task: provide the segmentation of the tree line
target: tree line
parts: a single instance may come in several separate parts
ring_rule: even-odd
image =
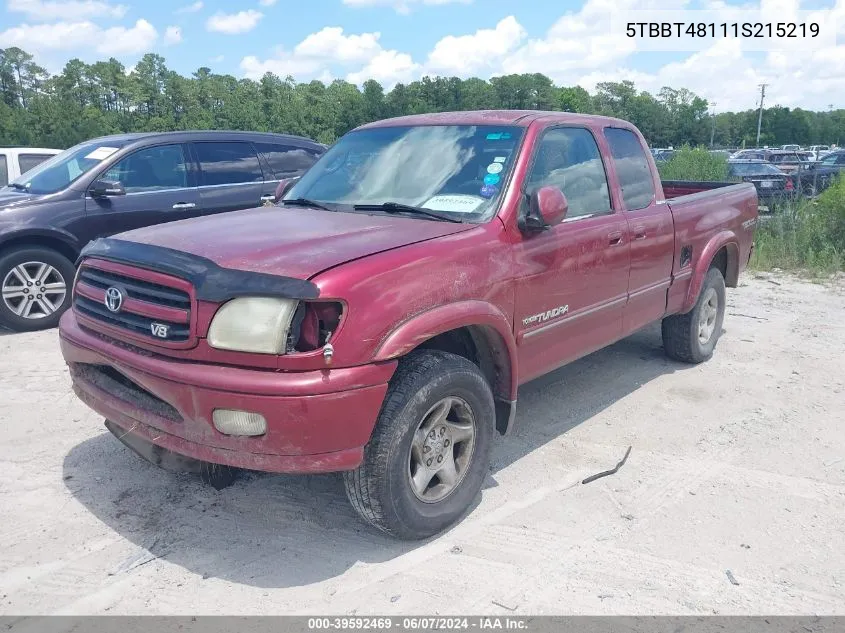
[[[72,58],[60,73],[52,76],[19,47],[0,49],[0,145],[39,146],[65,148],[92,137],[122,132],[192,129],[230,129],[291,133],[330,143],[357,125],[380,118],[438,111],[486,109],[540,109],[615,116],[635,123],[652,146],[710,145],[712,139],[715,147],[755,146],[758,110],[712,114],[707,101],[688,90],[664,87],[655,95],[638,90],[631,81],[599,83],[592,94],[578,86],[560,87],[542,73],[518,74],[490,78],[427,77],[386,90],[375,80],[366,81],[361,87],[339,79],[327,85],[316,80],[305,83],[267,73],[258,81],[213,73],[209,67],[201,67],[188,78],[170,69],[161,55],[147,53],[131,71],[115,58],[90,64]],[[760,144],[845,144],[845,108],[820,112],[776,106],[764,109]]]

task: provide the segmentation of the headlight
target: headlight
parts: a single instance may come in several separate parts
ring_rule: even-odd
[[[211,347],[228,350],[269,354],[281,354],[285,352],[289,328],[298,304],[297,300],[259,297],[247,297],[232,299],[219,308],[212,320],[208,333],[208,342]]]

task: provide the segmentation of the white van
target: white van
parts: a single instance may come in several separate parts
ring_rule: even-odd
[[[0,148],[0,187],[3,187],[34,167],[62,151],[58,149],[36,148]]]

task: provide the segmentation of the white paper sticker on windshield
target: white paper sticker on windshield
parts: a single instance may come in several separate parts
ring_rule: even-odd
[[[484,203],[485,199],[472,195],[455,194],[451,195],[437,195],[431,198],[421,206],[433,210],[449,212],[470,213]]]
[[[496,174],[500,173],[503,169],[503,165],[500,163],[493,163],[487,166],[487,172],[491,174]]]
[[[501,156],[499,157],[495,157],[493,161],[495,163],[505,163],[507,157]]]
[[[92,152],[85,156],[86,159],[95,160],[101,161],[106,159],[114,153],[118,151],[119,148],[103,146],[96,149],[92,151]]]

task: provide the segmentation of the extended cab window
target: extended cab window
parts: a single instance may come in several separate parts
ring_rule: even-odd
[[[262,182],[263,174],[257,154],[250,143],[242,142],[197,142],[195,146],[202,174],[202,184],[206,186]]]
[[[127,193],[154,191],[187,187],[187,170],[181,143],[145,148],[141,149],[129,155],[111,167],[100,178],[120,182],[123,186]]]
[[[8,173],[7,160],[6,155],[0,155],[0,186],[6,186],[8,183]]]
[[[566,197],[569,209],[566,217],[576,217],[610,212],[611,208],[608,185],[598,146],[591,132],[582,128],[554,128],[544,134],[539,144],[527,182],[527,194],[545,186],[559,187]]]
[[[626,209],[631,210],[646,208],[654,198],[654,188],[651,170],[644,151],[638,137],[630,130],[619,128],[606,128],[604,132],[610,147],[612,157],[621,188],[623,199]]]
[[[292,146],[268,143],[256,143],[257,150],[264,155],[276,180],[300,175],[315,163],[320,154],[314,150]]]

